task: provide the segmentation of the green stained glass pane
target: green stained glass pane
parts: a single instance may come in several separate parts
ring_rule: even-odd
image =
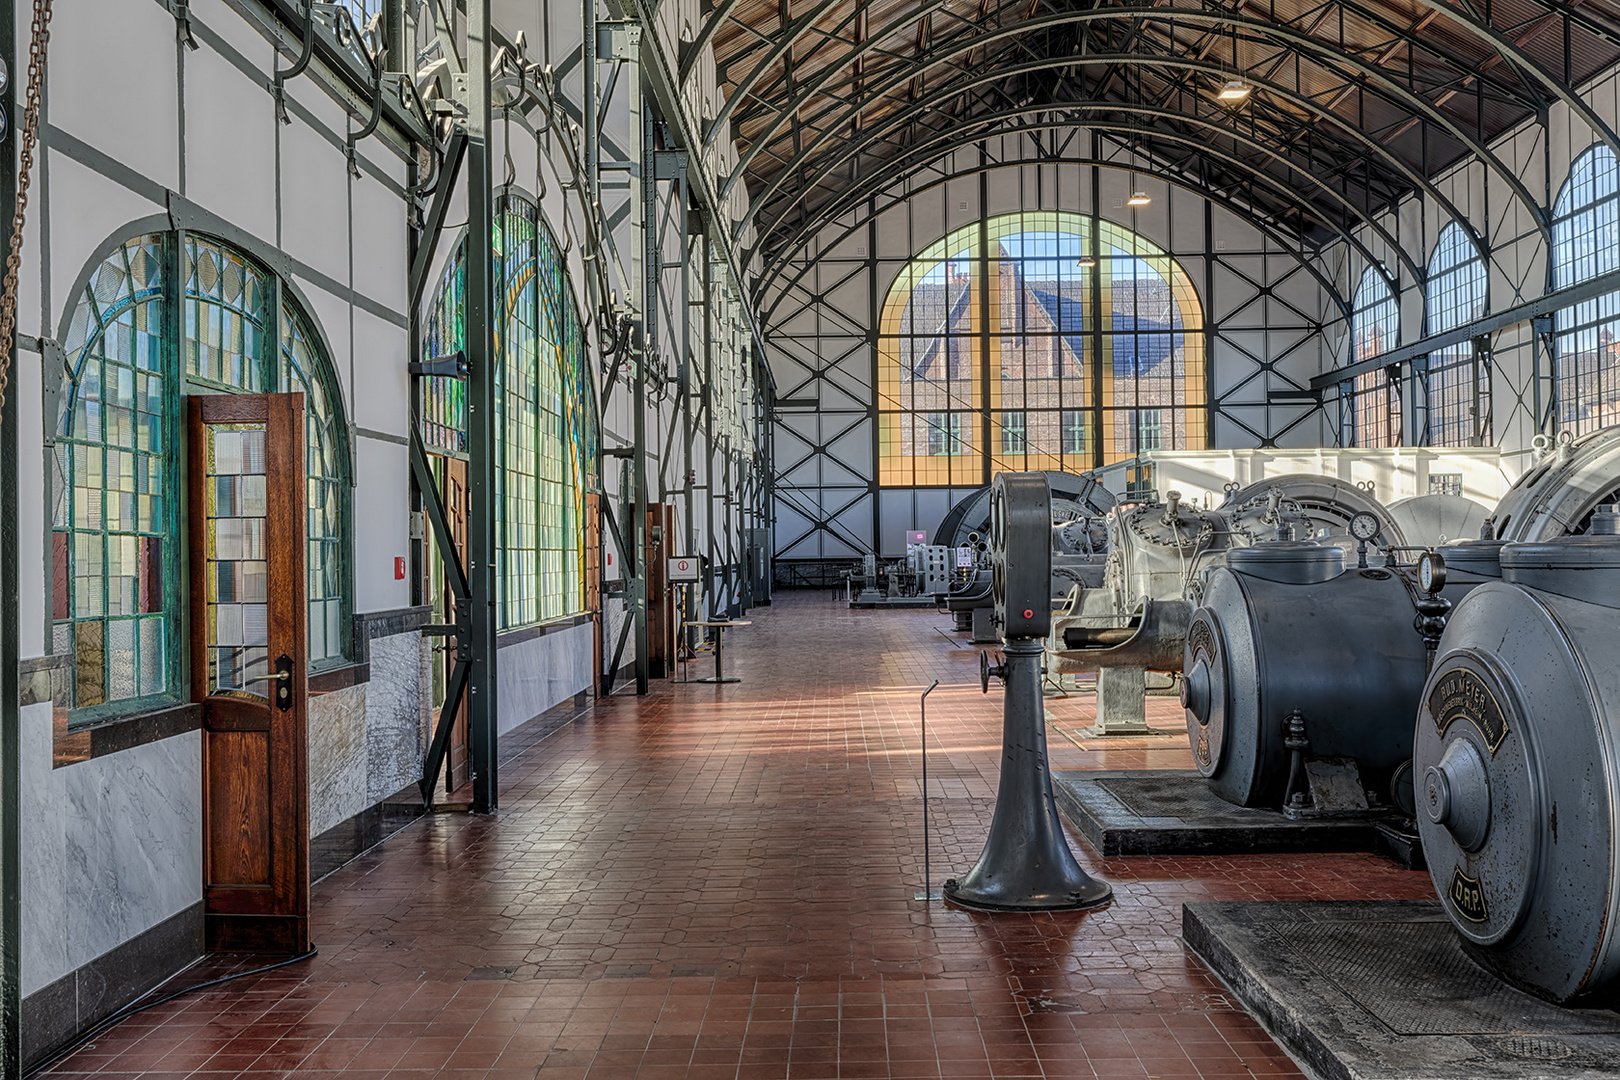
[[[106,678],[105,623],[100,620],[77,622],[74,628],[74,652],[75,704],[80,708],[102,704],[106,699]]]
[[[122,700],[138,696],[138,672],[136,648],[136,625],[133,620],[120,619],[107,622],[108,700]]]
[[[73,611],[75,618],[98,618],[105,615],[104,538],[100,533],[77,532],[73,537]]]
[[[139,621],[138,642],[140,671],[139,684],[139,693],[143,696],[159,694],[166,690],[166,654],[164,638],[164,623],[162,618],[144,618]]]

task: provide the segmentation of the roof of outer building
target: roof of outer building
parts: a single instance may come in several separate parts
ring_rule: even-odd
[[[698,45],[712,44],[726,100],[707,135],[735,139],[743,159],[735,181],[748,185],[763,264],[801,248],[808,234],[953,149],[1008,130],[1028,129],[1041,154],[1068,161],[1090,156],[1089,132],[1096,132],[1102,153],[1198,188],[1242,213],[1314,244],[1347,233],[1456,162],[1478,154],[1532,205],[1539,201],[1518,176],[1520,168],[1489,151],[1492,138],[1559,100],[1574,100],[1569,90],[1620,59],[1620,12],[1612,0],[1335,0],[1186,0],[1065,3],[1055,0],[717,0],[707,21],[692,32]],[[1236,107],[1216,101],[1215,91],[1240,76],[1254,91]]]

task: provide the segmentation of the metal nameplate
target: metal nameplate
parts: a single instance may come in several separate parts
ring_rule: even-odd
[[[1503,709],[1479,675],[1466,668],[1453,668],[1439,678],[1429,696],[1427,704],[1440,735],[1444,735],[1451,724],[1458,719],[1466,719],[1478,730],[1493,756],[1509,733],[1509,728]]]
[[[1484,923],[1488,921],[1488,912],[1481,882],[1462,873],[1461,868],[1455,868],[1452,879],[1447,891],[1447,896],[1452,905],[1463,918],[1473,923]]]
[[[1196,659],[1200,652],[1209,657],[1212,664],[1218,659],[1218,655],[1213,630],[1207,621],[1199,620],[1193,626],[1188,635],[1187,644],[1192,656]]]

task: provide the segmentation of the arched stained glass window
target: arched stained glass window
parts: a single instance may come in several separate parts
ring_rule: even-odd
[[[314,335],[300,312],[284,300],[282,311],[280,348],[277,355],[277,391],[301,391],[305,394],[306,422],[308,586],[308,655],[312,668],[342,660],[348,653],[351,619],[347,586],[350,549],[345,541],[350,491],[349,446],[341,417],[340,394],[329,363],[322,358]]]
[[[597,417],[578,314],[567,280],[563,257],[533,204],[515,195],[503,199],[494,233],[497,362],[497,497],[503,510],[497,528],[498,626],[512,628],[561,617],[584,608],[585,549],[580,514],[587,488],[597,487]],[[444,357],[464,349],[465,244],[460,244],[445,269],[424,328],[424,354]],[[422,428],[429,450],[454,456],[466,452],[465,382],[455,378],[423,378]]]
[[[426,448],[450,455],[466,455],[467,410],[465,379],[444,377],[428,377],[421,380],[421,435]],[[423,358],[429,360],[450,356],[463,350],[465,339],[465,244],[458,244],[450,256],[429,311],[424,334]]]
[[[501,357],[496,369],[499,421],[497,486],[504,515],[498,524],[498,578],[501,582],[499,625],[506,627],[527,625],[540,620],[539,540],[537,523],[541,510],[539,483],[543,451],[539,419],[541,358],[539,284],[536,278],[536,220],[531,204],[509,198],[498,220],[495,255],[503,273],[497,274]]]
[[[167,312],[164,236],[137,236],[106,258],[94,272],[73,316],[64,343],[68,367],[57,420],[53,478],[53,652],[73,657],[71,691],[74,708],[98,713],[166,698],[178,682],[178,551],[175,492],[178,481],[175,447],[177,381],[165,332]]]
[[[1479,355],[1472,341],[1430,354],[1427,377],[1429,438],[1432,445],[1447,446],[1485,445],[1490,441],[1490,377],[1488,357]],[[1426,332],[1431,335],[1452,331],[1482,317],[1486,311],[1487,274],[1483,256],[1472,238],[1458,222],[1451,222],[1443,228],[1433,249],[1427,269],[1426,296]]]
[[[1372,448],[1400,445],[1402,416],[1398,380],[1386,368],[1357,375],[1354,382],[1352,425],[1348,445]],[[1356,291],[1352,320],[1352,363],[1378,356],[1399,344],[1399,312],[1397,302],[1381,268],[1369,266],[1363,273]]]
[[[183,268],[187,282],[183,327],[186,375],[195,382],[246,392],[303,392],[306,398],[308,656],[312,670],[330,666],[347,656],[349,643],[349,599],[346,591],[348,551],[343,541],[349,494],[348,442],[341,416],[341,399],[331,369],[305,319],[285,294],[276,320],[276,281],[244,255],[217,241],[187,233]],[[279,325],[280,342],[270,345]]]
[[[189,234],[150,234],[130,240],[97,266],[71,317],[64,345],[69,360],[56,426],[53,486],[53,652],[72,656],[74,717],[85,720],[177,698],[180,687],[180,552],[184,527],[174,495],[181,483],[177,435],[182,394],[301,391],[305,394],[309,513],[309,663],[314,670],[343,662],[349,647],[348,529],[350,476],[347,436],[338,385],[309,322],[272,274],[221,242]],[[185,285],[177,295],[169,290],[171,265]],[[171,323],[169,303],[181,306]]]
[[[1115,223],[1058,211],[1007,214],[965,227],[926,249],[902,270],[889,290],[881,322],[879,347],[880,481],[887,486],[977,485],[995,471],[1058,469],[1081,471],[1150,450],[1201,448],[1206,442],[1202,310],[1188,274],[1165,251]]]
[[[1620,421],[1620,293],[1612,293],[1562,309],[1556,314],[1555,335],[1557,417],[1561,428],[1579,435]],[[1574,163],[1554,208],[1552,266],[1555,287],[1562,288],[1620,270],[1620,171],[1612,150],[1601,144],[1588,149]]]

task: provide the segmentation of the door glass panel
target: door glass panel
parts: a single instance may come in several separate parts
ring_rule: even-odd
[[[264,545],[267,492],[265,470],[265,426],[261,424],[207,424],[208,449],[205,500],[207,557],[206,582],[208,591],[207,644],[209,694],[269,698],[269,648],[267,618],[267,576]]]

